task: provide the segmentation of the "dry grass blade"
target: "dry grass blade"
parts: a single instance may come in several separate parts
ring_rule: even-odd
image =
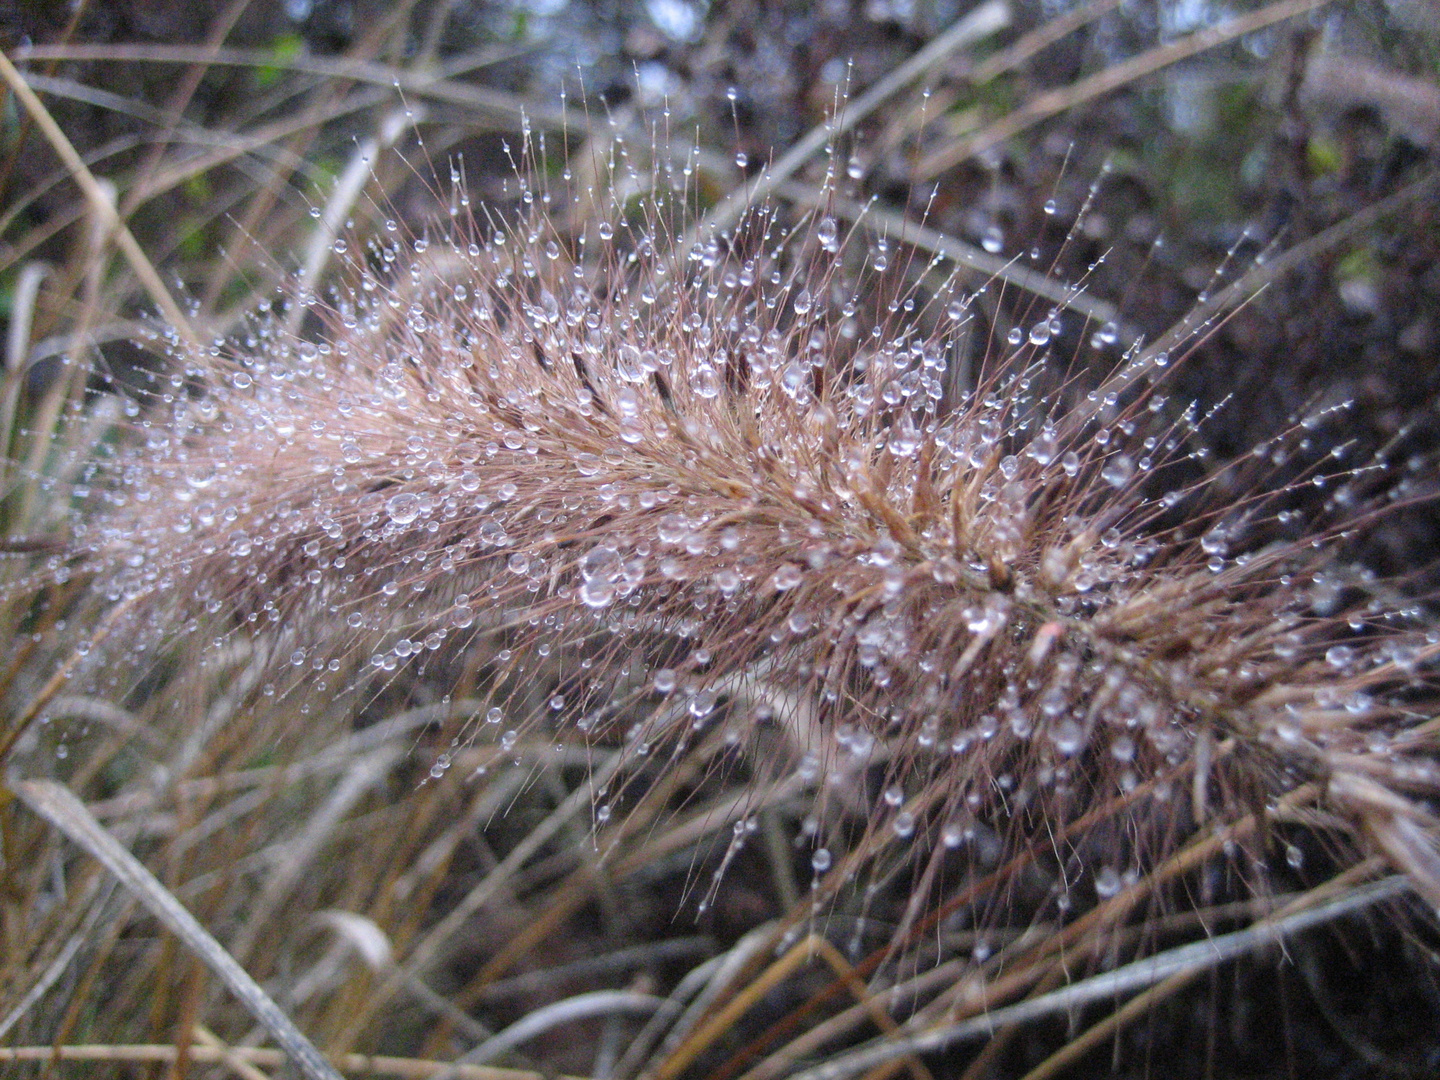
[[[968,268],[1052,302],[1059,307],[1078,313],[1097,325],[1116,323],[1120,315],[1115,305],[1041,272],[1019,264],[1018,258],[1003,258],[923,224],[915,222],[898,212],[873,205],[864,205],[792,183],[778,185],[777,192],[800,205],[827,211],[880,235],[904,243],[958,265]],[[1127,330],[1123,340],[1127,346],[1134,340]]]
[[[838,117],[814,128],[772,164],[768,164],[754,180],[743,182],[680,239],[678,250],[686,250],[699,238],[726,231],[752,207],[763,203],[778,185],[789,179],[798,169],[825,145],[833,142],[867,117],[893,95],[943,61],[954,52],[999,31],[1009,24],[1011,16],[1007,0],[986,0],[919,52],[845,107]]]
[[[281,1048],[309,1080],[341,1080],[340,1075],[254,980],[176,898],[98,822],[72,793],[55,781],[14,781],[12,789],[34,812],[45,818],[102,864],[173,933],[227,986],[272,1036]]]
[[[417,117],[409,111],[397,111],[382,119],[377,134],[364,140],[358,145],[336,183],[307,244],[298,281],[299,292],[308,294],[316,288],[333,251],[334,244],[362,191],[373,174],[374,164],[380,151],[389,151],[405,131],[417,122]],[[289,333],[295,333],[305,314],[304,306],[296,305],[286,328]]]
[[[1193,975],[1255,951],[1281,944],[1285,937],[1400,897],[1412,889],[1404,877],[1394,876],[1350,890],[1341,896],[1241,930],[1163,952],[1118,969],[1012,1005],[999,1008],[963,1022],[884,1042],[880,1045],[839,1055],[826,1063],[797,1073],[793,1080],[840,1080],[912,1053],[945,1048],[963,1040],[989,1036],[1002,1027],[1031,1020],[1148,987],[1177,975]]]
[[[664,1005],[665,999],[633,991],[595,991],[558,1001],[530,1013],[465,1054],[454,1065],[486,1064],[558,1026],[586,1018],[624,1014],[650,1016]],[[438,1080],[459,1080],[459,1071],[438,1073]]]
[[[1021,1080],[1047,1080],[1123,1029],[1125,1025],[1136,1021],[1155,1008],[1158,1003],[1182,990],[1209,968],[1203,966],[1180,970],[1133,997],[1119,1008],[1056,1052],[1024,1076]],[[1333,880],[1330,886],[1298,898],[1268,917],[1270,923],[1310,908],[1316,896],[1336,893],[1372,877],[1381,868],[1377,860],[1370,860]]]
[[[164,1044],[30,1046],[0,1047],[0,1062],[47,1064],[54,1061],[93,1064],[140,1064],[173,1065],[183,1057],[196,1064],[224,1064],[231,1060],[271,1069],[283,1067],[287,1059],[283,1052],[271,1049],[248,1047],[222,1047],[197,1043],[182,1049]],[[351,1076],[395,1077],[399,1080],[432,1080],[445,1070],[452,1070],[456,1080],[587,1080],[570,1074],[551,1074],[481,1065],[451,1065],[447,1063],[392,1056],[351,1053],[338,1057],[338,1067]]]
[[[346,1041],[357,1038],[373,1011],[382,1007],[413,978],[423,975],[442,954],[453,936],[460,932],[470,917],[491,900],[541,847],[591,804],[593,798],[591,786],[581,786],[564,799],[559,806],[456,904],[445,917],[427,931],[390,975],[368,998],[363,1010],[358,1012],[347,1027]],[[619,754],[596,766],[591,783],[603,786],[623,763]]]
[[[479,66],[502,61],[511,55],[509,50],[500,55],[489,49],[475,56],[454,57],[436,71],[413,70],[354,58],[295,57],[287,60],[276,56],[273,51],[196,47],[140,45],[43,45],[18,47],[13,54],[20,59],[224,65],[284,69],[295,72],[319,75],[335,80],[358,81],[399,90],[405,94],[471,109],[491,117],[518,123],[523,117],[538,126],[581,133],[587,131],[590,125],[584,114],[558,109],[501,91],[456,81],[454,74]]]
[[[1165,67],[1264,28],[1325,6],[1333,0],[1279,0],[1257,11],[1236,17],[1218,26],[1205,28],[1058,89],[1042,93],[979,131],[930,153],[915,166],[914,175],[920,181],[930,180],[957,164],[1026,130],[1036,123],[1119,88]]]
[[[1119,6],[1122,0],[1090,0],[1048,20],[1023,35],[1012,44],[997,51],[965,74],[974,83],[982,83],[1018,66],[1028,59]]]
[[[82,190],[93,211],[110,225],[120,248],[131,268],[174,332],[182,337],[191,348],[198,348],[200,343],[187,318],[163,283],[150,260],[119,214],[112,199],[107,196],[59,126],[5,54],[0,51],[0,74],[48,140]]]
[[[267,878],[265,887],[253,903],[245,929],[232,941],[231,952],[242,963],[246,962],[256,944],[268,929],[276,912],[299,882],[342,819],[371,788],[387,778],[391,770],[403,757],[404,748],[392,745],[382,747],[354,760],[330,795],[308,819],[302,832],[287,844],[284,857],[277,859],[278,867]]]
[[[70,935],[46,968],[36,977],[20,999],[0,1020],[0,1039],[4,1038],[45,995],[66,972],[81,949],[90,939],[106,912],[105,897],[97,901],[94,894],[101,890],[98,879],[87,887],[81,906],[89,906],[80,929]]]
[[[1191,338],[1198,327],[1203,327],[1227,311],[1247,302],[1283,275],[1308,264],[1320,253],[1334,249],[1386,216],[1394,214],[1433,193],[1440,182],[1440,174],[1432,172],[1311,237],[1270,257],[1250,269],[1217,293],[1196,304],[1186,316],[1147,347],[1147,356],[1175,349]]]

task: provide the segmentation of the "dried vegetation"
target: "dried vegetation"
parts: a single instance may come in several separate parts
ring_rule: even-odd
[[[1387,240],[1434,247],[1424,89],[1413,77],[1307,81],[1306,48],[1352,49],[1365,12],[1320,36],[1313,3],[1273,3],[1133,47],[1145,24],[1100,1],[1045,22],[991,3],[892,62],[885,35],[856,35],[852,99],[811,134],[769,131],[783,112],[742,116],[764,51],[727,9],[667,51],[632,26],[627,48],[724,68],[742,85],[712,141],[679,136],[681,103],[703,118],[708,73],[664,104],[537,106],[460,76],[506,58],[447,52],[446,6],[403,5],[332,58],[72,40],[11,52],[36,90],[136,116],[150,149],[88,133],[61,184],[10,201],[4,615],[18,645],[4,664],[6,779],[0,1060],[18,1071],[272,1075],[288,1053],[309,1075],[680,1077],[1251,1075],[1371,1067],[1424,1076],[1437,1059],[1433,912],[1440,904],[1433,567],[1434,385],[1382,378],[1425,349],[1435,282]],[[1153,246],[1157,160],[1101,164],[1073,134],[1144,117],[1143,78],[1210,49],[1247,68],[1199,67],[1228,88],[1280,70],[1242,115],[1270,132],[1261,183],[1299,199],[1287,232],[1180,230],[1175,261]],[[1383,161],[1311,101],[1365,92],[1375,126],[1408,133]],[[86,84],[87,62],[183,73],[158,104]],[[1182,188],[1183,213],[1225,221],[1240,185]],[[1048,49],[1114,61],[1046,86]],[[34,99],[29,116],[57,148],[77,120]],[[215,15],[209,45],[254,33],[239,2]],[[255,95],[202,126],[196,106],[239,84]],[[1364,359],[1315,377],[1331,346],[1355,339]],[[1379,22],[1393,55],[1421,40]],[[1007,238],[1029,232],[1036,250],[1007,257]],[[1157,284],[1125,286],[1143,259]]]

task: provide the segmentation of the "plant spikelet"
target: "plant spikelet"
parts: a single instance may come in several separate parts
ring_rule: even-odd
[[[134,630],[124,640],[161,642],[178,626],[207,637],[251,634],[300,685],[332,679],[340,658],[369,659],[358,685],[378,686],[431,655],[488,642],[495,651],[471,738],[501,741],[526,728],[618,747],[632,766],[677,767],[691,746],[717,736],[752,752],[756,806],[774,784],[814,793],[807,834],[817,907],[858,879],[909,875],[895,936],[963,902],[978,924],[1007,908],[1064,921],[1119,894],[1169,905],[1183,896],[1264,892],[1273,823],[1307,816],[1342,864],[1375,854],[1406,873],[1431,906],[1440,906],[1440,855],[1436,852],[1433,645],[1416,611],[1344,561],[1342,537],[1378,514],[1387,490],[1382,468],[1272,479],[1290,435],[1223,469],[1209,463],[1197,410],[1166,395],[1180,353],[1132,348],[1105,377],[1063,372],[1050,343],[1076,339],[1078,316],[1049,310],[1022,339],[985,353],[972,380],[964,339],[974,300],[932,265],[886,266],[823,210],[797,221],[757,208],[736,228],[677,251],[679,197],[622,205],[618,182],[573,197],[619,223],[574,238],[557,223],[570,207],[522,184],[520,210],[457,218],[437,237],[388,239],[344,254],[345,283],[310,310],[319,331],[294,336],[276,318],[202,354],[185,352],[101,486],[112,506],[79,530],[85,564]],[[596,794],[596,823],[624,816],[634,785],[620,778]],[[1297,528],[1294,493],[1313,484],[1331,493],[1322,515]],[[963,892],[957,865],[995,873],[987,893]],[[1297,431],[1332,422],[1322,413],[1296,420]]]

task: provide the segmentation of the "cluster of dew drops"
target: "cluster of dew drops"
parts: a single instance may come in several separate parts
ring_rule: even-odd
[[[1138,499],[1145,474],[1186,451],[1183,436],[1202,422],[1192,408],[1160,423],[1167,399],[1152,391],[1137,410],[1115,393],[1091,392],[1082,423],[1065,427],[1031,382],[1073,318],[1055,307],[1007,333],[1005,370],[978,392],[956,387],[950,373],[977,299],[948,285],[928,302],[890,276],[895,241],[876,236],[856,269],[843,263],[855,242],[828,213],[788,236],[773,212],[752,213],[744,237],[713,237],[671,257],[660,195],[634,225],[602,223],[568,255],[546,220],[548,198],[522,181],[517,223],[458,228],[443,241],[398,239],[395,223],[358,258],[343,238],[333,251],[359,273],[357,285],[329,296],[333,333],[317,344],[289,340],[277,326],[261,326],[222,365],[223,383],[198,403],[176,387],[157,393],[171,408],[171,424],[149,426],[140,461],[126,461],[110,502],[168,510],[137,543],[120,536],[134,521],[118,513],[89,542],[126,551],[112,595],[188,587],[212,614],[225,598],[186,579],[218,560],[240,567],[259,557],[254,586],[274,576],[280,596],[246,613],[247,622],[284,622],[299,596],[313,591],[354,634],[391,633],[369,662],[381,674],[440,651],[454,634],[477,634],[497,612],[521,613],[529,657],[504,649],[510,680],[601,630],[619,640],[670,643],[599,663],[581,647],[545,708],[585,733],[630,709],[630,745],[641,755],[680,724],[693,734],[729,711],[724,680],[766,655],[794,663],[793,680],[816,692],[833,746],[797,754],[801,773],[834,786],[853,778],[896,724],[917,732],[909,748],[962,757],[1003,733],[1022,742],[1043,728],[1051,745],[1044,783],[1063,786],[1068,762],[1085,751],[1096,723],[1084,705],[1129,693],[1129,720],[1107,738],[1124,789],[1136,787],[1142,736],[1156,761],[1185,754],[1185,736],[1138,687],[1114,685],[1115,671],[1027,640],[1020,655],[1043,659],[1048,675],[940,723],[942,668],[1005,637],[1016,611],[1002,592],[972,585],[994,569],[960,552],[951,519],[931,512],[904,546],[869,507],[876,500],[908,511],[922,473],[959,488],[965,476],[983,472],[969,525],[999,561],[1025,557],[1025,502],[1047,476],[1098,491],[1077,497],[1095,509]],[[1085,615],[1105,589],[1143,578],[1156,544],[1111,525],[1075,560],[1064,549],[1089,523],[1078,521],[1036,559],[1064,615]],[[903,842],[919,827],[898,769],[882,795],[889,828]],[[1199,542],[1211,574],[1233,565],[1234,522],[1219,522]],[[482,725],[508,751],[528,721],[496,699]],[[320,678],[339,670],[330,646],[296,642],[289,663]],[[939,829],[944,846],[985,845],[981,814],[973,811]],[[817,879],[836,863],[813,818],[801,832]],[[757,434],[751,443],[716,422],[731,398],[742,398]],[[848,614],[833,600],[860,581],[873,583],[880,602]],[[924,596],[970,596],[962,609],[915,603],[917,562],[928,576]],[[1161,374],[1170,358],[1134,345],[1118,361]],[[963,624],[964,634],[942,639],[920,624],[932,608]],[[1114,352],[1120,328],[1107,321],[1087,337],[1089,349]],[[749,817],[737,823],[717,876],[756,830]],[[1343,642],[1324,654],[1329,665],[1347,671],[1362,658]],[[1124,871],[1104,866],[1093,877],[1099,896],[1120,889]],[[258,442],[287,464],[277,478],[256,467]],[[992,779],[1002,798],[1027,786],[1008,773]],[[979,239],[986,253],[1000,253],[1004,236],[992,226]],[[756,506],[779,507],[765,529],[751,524]],[[884,722],[850,720],[855,699]],[[706,483],[722,461],[725,485]],[[612,815],[601,794],[597,825]]]

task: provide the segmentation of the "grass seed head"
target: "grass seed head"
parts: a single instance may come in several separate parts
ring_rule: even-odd
[[[1295,867],[1302,854],[1260,824],[1316,814],[1323,842],[1343,863],[1369,851],[1390,860],[1440,906],[1440,857],[1426,800],[1435,795],[1433,639],[1412,607],[1343,561],[1340,538],[1376,520],[1388,483],[1378,467],[1276,481],[1280,452],[1330,415],[1297,417],[1297,431],[1222,469],[1207,461],[1199,411],[1166,395],[1181,350],[1130,349],[1102,378],[1064,370],[1051,348],[1076,336],[1078,317],[1062,309],[1033,311],[1023,335],[968,353],[974,298],[895,238],[870,247],[825,209],[799,218],[757,207],[736,228],[677,249],[685,193],[626,198],[627,182],[603,172],[591,188],[553,198],[522,180],[515,210],[456,216],[443,230],[336,247],[344,281],[322,300],[299,298],[319,332],[290,334],[286,315],[258,319],[248,334],[202,352],[181,352],[106,474],[104,511],[76,522],[83,562],[131,627],[120,639],[155,651],[176,634],[252,638],[305,693],[374,686],[460,650],[491,650],[472,738],[505,742],[528,728],[619,747],[630,764],[596,794],[596,823],[614,823],[644,795],[637,777],[676,769],[708,739],[730,746],[757,808],[780,791],[813,793],[802,835],[818,899],[838,897],[852,880],[905,879],[898,934],[931,909],[993,923],[1008,909],[1064,920],[1120,894],[1261,891],[1277,850]],[[1312,482],[1332,493],[1324,511],[1297,530],[1296,492]],[[572,235],[560,226],[573,209],[601,206],[603,223]],[[1174,860],[1214,836],[1215,850],[1189,868]],[[993,871],[988,901],[960,886]],[[368,675],[336,675],[354,656],[368,657]],[[1107,351],[1116,337],[1108,326],[1090,344]],[[739,826],[721,870],[749,833]]]

